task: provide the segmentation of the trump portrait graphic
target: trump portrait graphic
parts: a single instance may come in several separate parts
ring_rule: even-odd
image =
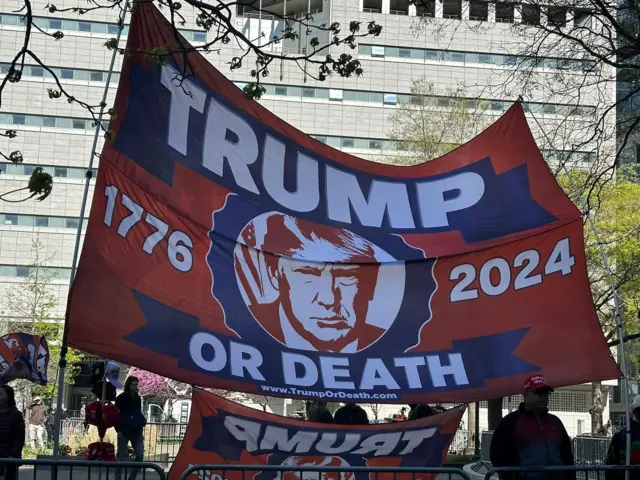
[[[256,217],[242,229],[234,254],[234,266],[238,287],[252,315],[270,336],[291,349],[326,352],[353,353],[367,348],[381,338],[392,324],[393,318],[386,317],[386,324],[376,313],[376,295],[380,296],[379,283],[386,283],[386,295],[395,290],[394,300],[396,309],[401,301],[404,285],[385,281],[379,277],[393,273],[380,269],[379,264],[394,261],[393,257],[370,241],[348,230],[320,225],[279,213],[271,212]],[[327,259],[331,262],[317,262],[318,258]]]

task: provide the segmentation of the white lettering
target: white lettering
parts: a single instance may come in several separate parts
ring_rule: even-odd
[[[207,96],[206,93],[189,80],[181,79],[179,72],[170,66],[166,65],[162,67],[161,78],[161,84],[171,92],[171,99],[168,138],[168,144],[183,155],[187,155],[187,144],[189,120],[190,109],[192,108],[201,113],[203,112]]]
[[[420,182],[416,185],[422,225],[426,228],[444,227],[449,226],[448,213],[465,209],[474,205],[482,198],[485,188],[484,180],[478,173],[466,172],[435,181]],[[443,196],[447,192],[458,192],[457,196],[447,199]]]
[[[445,375],[453,375],[456,385],[465,385],[469,383],[461,354],[457,353],[448,354],[450,364],[445,366],[441,363],[439,355],[426,356],[426,358],[434,387],[446,387],[447,383],[445,379]]]
[[[373,389],[373,387],[378,385],[386,387],[388,389],[398,389],[400,388],[398,384],[394,379],[382,360],[378,358],[368,358],[365,363],[360,384],[360,389],[364,390]]]
[[[435,428],[427,428],[429,429],[414,430],[405,432],[402,438],[402,441],[407,441],[407,444],[403,450],[398,455],[406,455],[412,453],[414,449],[418,447],[424,440],[431,437],[436,433],[437,429]]]
[[[283,206],[292,210],[300,212],[310,212],[317,208],[320,198],[318,162],[312,158],[297,152],[296,190],[291,192],[284,187],[285,173],[285,155],[286,149],[285,144],[266,134],[264,149],[262,171],[264,186],[273,199]]]
[[[222,178],[226,159],[237,185],[242,188],[256,194],[260,193],[248,167],[258,159],[258,142],[255,134],[250,125],[234,112],[228,109],[211,97],[209,105],[206,122],[202,164],[206,168]],[[235,135],[236,139],[229,138],[228,133]]]
[[[226,365],[227,359],[227,355],[224,347],[220,340],[213,335],[208,333],[200,332],[193,335],[190,341],[189,347],[191,356],[194,362],[199,367],[205,370],[213,372],[217,372],[223,369]],[[208,360],[204,358],[202,350],[205,345],[212,347],[214,353],[212,359]]]
[[[328,216],[333,220],[348,223],[352,223],[350,204],[363,226],[381,227],[386,213],[388,214],[389,223],[392,228],[415,228],[408,196],[406,184],[397,182],[386,182],[375,180],[371,183],[368,199],[365,198],[355,175],[327,166],[326,171],[326,191]]]
[[[302,355],[286,352],[282,352],[282,359],[284,376],[284,380],[287,385],[306,386],[310,386],[315,385],[318,380],[318,370],[313,360]],[[296,369],[296,365],[300,365],[304,370],[302,376],[298,376]]]
[[[399,358],[394,358],[394,362],[395,366],[404,368],[405,373],[407,380],[408,386],[413,389],[422,388],[422,384],[417,367],[426,365],[424,358],[420,357],[401,357]]]
[[[374,456],[382,456],[391,454],[398,444],[402,435],[402,432],[394,432],[392,433],[376,434],[363,440],[360,445],[360,448],[352,452],[353,454],[364,455],[375,451]]]
[[[265,431],[264,436],[260,444],[260,450],[270,450],[274,449],[287,452],[294,452],[298,454],[309,452],[318,435],[318,432],[304,431],[297,431],[290,439],[288,429],[274,426],[268,425]]]
[[[350,451],[356,447],[360,441],[361,435],[356,433],[346,433],[344,440],[340,445],[335,447],[333,446],[338,437],[337,433],[325,432],[321,437],[315,448],[318,452],[330,455],[338,454]]]
[[[246,442],[245,448],[249,453],[258,449],[258,438],[260,437],[261,427],[262,427],[260,423],[255,422],[231,416],[227,416],[224,422],[225,428],[239,441]]]
[[[349,360],[345,357],[320,357],[320,366],[325,388],[336,389],[355,389],[355,385],[354,382],[337,380],[337,378],[349,378],[350,374],[348,369],[349,365]],[[346,368],[336,368],[338,367],[348,367]]]
[[[265,379],[259,369],[263,362],[263,358],[261,352],[257,349],[251,346],[242,344],[235,342],[230,342],[229,353],[230,358],[231,374],[243,378],[245,369],[249,375],[255,380],[265,381]]]

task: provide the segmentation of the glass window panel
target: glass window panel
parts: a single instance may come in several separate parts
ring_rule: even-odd
[[[393,105],[397,104],[398,98],[397,100],[397,95],[394,93],[385,93],[383,103]]]
[[[361,102],[369,102],[369,93],[371,92],[363,91],[358,91],[357,94],[357,100]]]
[[[24,125],[26,120],[24,115],[17,114],[13,114],[12,117],[12,123],[20,125]]]
[[[22,165],[11,164],[7,164],[6,172],[7,174],[16,175],[22,175],[24,170]]]
[[[385,46],[384,49],[383,54],[384,56],[395,57],[399,57],[399,50],[397,47],[393,47]]]
[[[90,80],[92,81],[99,82],[103,82],[104,80],[104,74],[103,72],[99,72],[93,71],[94,72],[90,72]]]
[[[2,23],[6,25],[17,25],[18,23],[18,17],[13,15],[3,15],[2,18]]]
[[[67,118],[62,118],[58,117],[57,119],[56,117],[56,127],[61,128],[72,128],[72,123],[71,119]]]
[[[411,49],[405,48],[399,48],[398,51],[398,56],[401,58],[411,58]]]
[[[529,111],[534,114],[538,113],[542,113],[543,109],[543,104],[537,103],[530,103],[528,104],[529,108]]]
[[[78,22],[78,27],[79,31],[84,32],[90,32],[92,31],[92,27],[91,23],[85,22]]]
[[[0,173],[2,173],[6,172],[6,170],[7,164],[5,163],[0,163]]]
[[[343,93],[343,100],[350,101],[356,101],[357,99],[357,93],[356,91],[348,90],[344,90]]]
[[[67,177],[70,178],[85,178],[85,170],[81,168],[68,168],[67,173]]]
[[[129,32],[129,26],[127,25],[125,25],[122,30],[122,34],[123,36],[127,36]]]
[[[54,172],[54,167],[50,166],[43,166],[43,172],[47,173],[53,176]]]
[[[369,140],[360,138],[356,138],[355,140],[354,138],[354,148],[359,149],[368,149],[369,147]]]
[[[120,78],[120,74],[118,73],[113,73],[111,77],[110,83],[112,84],[116,84],[119,82]],[[247,84],[242,84],[241,88],[240,86],[238,87],[242,89]]]
[[[25,175],[32,175],[36,167],[32,165],[23,165],[23,171]]]
[[[367,45],[359,44],[358,47],[358,53],[360,54],[367,55],[371,55],[371,50],[372,52],[371,45]]]
[[[26,117],[26,125],[35,126],[42,126],[42,124],[41,117],[32,115],[30,115]]]
[[[72,128],[77,129],[85,129],[86,127],[87,122],[85,120],[77,119],[72,119]]]
[[[337,148],[339,148],[341,144],[341,140],[340,137],[329,136],[328,138],[327,136],[327,141],[326,143],[331,146]]]
[[[58,19],[49,19],[49,28],[55,30],[61,30],[62,28],[62,21]]]
[[[91,26],[91,30],[93,33],[106,34],[108,33],[108,26],[107,24],[99,23],[92,23]]]
[[[49,217],[49,219],[48,226],[54,228],[65,228],[66,224],[65,218],[61,217]]]
[[[329,96],[330,100],[342,101],[343,97],[343,95],[342,90],[336,89],[329,89]]]
[[[327,143],[327,137],[325,136],[314,136],[315,139],[323,143]]]
[[[491,104],[491,110],[498,111],[504,110],[503,109],[503,102],[497,101],[492,101]]]
[[[15,276],[15,267],[11,266],[1,265],[0,268],[0,275],[3,276],[11,277]]]
[[[314,98],[315,96],[315,89],[311,88],[303,88],[302,91],[302,97],[307,98]]]
[[[506,65],[516,65],[517,63],[517,57],[513,56],[503,56],[503,64]]]
[[[369,140],[369,146],[368,144],[369,149],[373,149],[378,150],[382,149],[382,141],[380,140]]]
[[[448,107],[450,104],[450,100],[447,98],[438,98],[437,101],[437,105],[440,107]]]
[[[479,60],[479,55],[475,53],[467,53],[464,55],[465,59],[464,58],[465,63],[480,63]]]
[[[12,114],[0,113],[0,124],[11,124],[12,122]]]
[[[107,26],[107,32],[108,34],[117,35],[119,30],[117,25],[109,24]]]
[[[315,91],[315,97],[318,98],[328,99],[329,97],[329,89],[323,88],[316,88]]]
[[[383,93],[373,92],[369,92],[369,102],[376,103],[383,103]]]
[[[451,59],[453,62],[457,62],[462,63],[465,61],[465,57],[464,53],[456,52],[451,52]]]
[[[287,87],[281,86],[275,86],[274,90],[274,94],[280,96],[286,96],[287,94]]]
[[[355,144],[354,139],[352,138],[342,138],[341,145],[342,148],[354,148]]]
[[[492,55],[484,54],[479,54],[478,57],[478,62],[482,64],[491,64],[492,62]]]
[[[15,266],[15,276],[20,277],[28,277],[30,272],[28,267],[17,266],[16,268]]]
[[[65,218],[66,228],[78,228],[79,224],[79,219],[75,218]]]
[[[4,74],[8,73],[9,69],[9,65],[7,64],[0,64],[0,74]]]
[[[398,93],[397,98],[398,103],[407,104],[411,103],[411,99],[412,99],[411,95],[405,94],[399,94]]]
[[[382,143],[383,147],[382,145],[383,150],[395,150],[395,142],[391,140],[383,140]]]
[[[425,59],[428,60],[438,60],[438,52],[433,50],[425,50],[424,53]]]
[[[60,74],[61,78],[64,79],[72,79],[74,78],[74,74],[73,70],[67,69],[61,69]]]
[[[67,20],[63,20],[62,23],[62,29],[65,30],[77,31],[79,29],[77,21]]]
[[[36,216],[35,219],[35,226],[40,227],[48,227],[48,217]]]
[[[54,170],[54,176],[57,177],[61,178],[62,177],[67,177],[67,168],[63,167],[55,167]]]
[[[34,226],[35,220],[33,216],[29,215],[20,215],[18,218],[18,225],[23,226]]]
[[[381,46],[372,46],[371,49],[371,55],[373,56],[380,57],[384,57],[385,55],[385,47]]]
[[[417,59],[423,61],[425,58],[425,51],[421,49],[417,49],[413,48],[415,49],[411,49],[411,58],[413,59]]]
[[[18,215],[6,214],[4,216],[4,224],[7,225],[17,225],[18,223]]]
[[[301,92],[302,88],[294,86],[290,86],[288,87],[287,88],[287,94],[288,96],[300,98],[302,93]]]
[[[200,42],[206,42],[206,33],[204,32],[194,32],[193,35],[193,41]]]
[[[32,76],[39,77],[43,77],[44,75],[44,69],[41,67],[30,67],[30,75]]]
[[[551,104],[545,104],[543,107],[543,112],[548,114],[552,114],[555,113],[556,109],[556,106]]]
[[[78,80],[89,81],[93,72],[92,72],[85,70],[74,70],[73,75],[74,75],[74,79]],[[100,73],[102,72],[97,72]]]
[[[18,20],[19,25],[26,25],[26,17],[24,16],[20,16],[19,15]]]

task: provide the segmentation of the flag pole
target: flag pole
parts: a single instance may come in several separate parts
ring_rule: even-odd
[[[85,182],[73,255],[69,285],[69,294],[75,277],[81,242],[82,231],[87,203],[92,172],[98,139],[101,131],[101,124],[105,111],[110,82],[114,68],[117,52],[117,48],[113,50],[100,108],[94,134],[93,142],[85,175]],[[68,333],[68,304],[63,327],[62,345],[60,354],[57,392],[56,409],[54,424],[54,439],[53,454],[54,458],[59,457],[61,417],[61,413],[63,400],[64,380],[66,369],[67,339]],[[127,13],[126,4],[120,15],[118,24],[119,28],[116,40],[119,45]]]
[[[627,360],[625,353],[621,306],[608,257],[605,250],[593,218],[587,210],[587,206],[582,194],[577,187],[564,161],[562,167],[569,180],[571,187],[578,197],[582,214],[586,216],[599,248],[603,261],[612,292],[614,304],[616,326],[619,342],[620,366],[623,376],[624,401],[626,421],[626,465],[630,465],[631,445],[631,415],[629,409],[629,389]],[[544,137],[556,154],[560,158],[558,150],[550,140],[537,118],[530,112],[531,116],[535,121]],[[624,472],[626,480],[630,479],[628,470]]]

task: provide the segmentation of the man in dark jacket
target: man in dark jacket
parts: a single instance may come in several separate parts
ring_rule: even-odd
[[[354,403],[350,402],[339,408],[334,415],[335,424],[346,425],[369,425],[368,415],[364,409]]]
[[[640,396],[636,396],[633,401],[630,407],[631,418],[631,448],[630,465],[640,465]],[[627,430],[625,426],[613,436],[607,455],[607,465],[626,465],[626,456]],[[605,474],[607,480],[621,480],[625,478],[625,471],[607,471]],[[640,472],[632,471],[630,476],[634,480],[640,480]]]
[[[529,378],[524,386],[524,401],[516,412],[512,412],[503,418],[493,434],[490,450],[490,457],[493,467],[525,467],[570,466],[574,465],[571,441],[560,419],[548,412],[549,396],[553,391],[543,376],[536,375]],[[500,474],[502,480],[525,479],[529,480],[556,479],[575,479],[575,472],[560,472],[552,474],[545,472],[510,473],[504,472]]]
[[[326,423],[331,424],[335,423],[335,422],[331,413],[327,407],[327,401],[320,400],[316,400],[309,405],[307,411],[307,420],[314,422],[321,423]]]

